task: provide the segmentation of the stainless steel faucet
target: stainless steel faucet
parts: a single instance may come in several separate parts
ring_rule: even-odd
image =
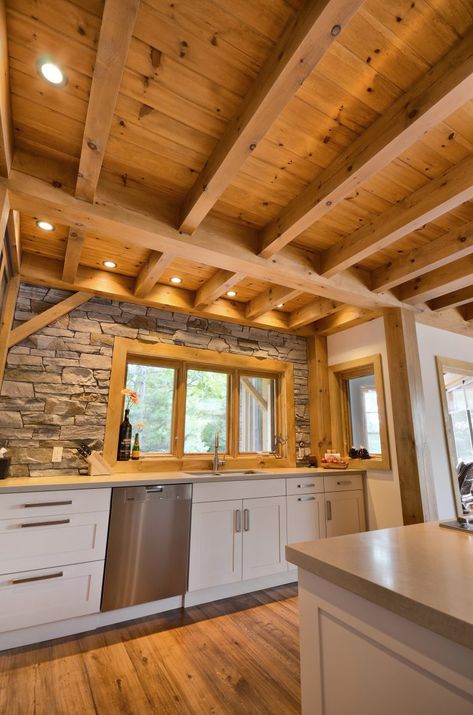
[[[225,459],[221,460],[219,458],[218,447],[219,449],[219,434],[217,431],[215,434],[214,450],[213,461],[213,471],[218,473],[219,467],[226,465]]]

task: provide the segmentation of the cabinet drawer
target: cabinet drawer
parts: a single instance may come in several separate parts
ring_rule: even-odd
[[[250,498],[257,498],[269,496],[285,496],[286,490],[285,479],[271,479],[236,481],[225,481],[225,477],[216,477],[219,481],[216,483],[197,483],[193,485],[193,502],[206,502]]]
[[[349,490],[358,490],[363,488],[362,475],[334,475],[332,476],[324,476],[324,484],[325,492],[333,492]]]
[[[319,476],[314,475],[301,478],[286,479],[287,495],[310,494],[315,493],[324,493],[324,478]]]
[[[99,612],[103,573],[103,561],[16,573],[0,576],[0,631],[8,631],[93,613]]]
[[[71,564],[104,559],[108,526],[108,512],[98,512],[98,513],[59,515],[52,517],[42,517],[0,520],[0,573],[9,573],[29,569],[43,568],[60,564]]]
[[[0,519],[39,517],[91,512],[108,511],[110,506],[111,489],[106,489],[70,490],[1,494],[0,499]]]

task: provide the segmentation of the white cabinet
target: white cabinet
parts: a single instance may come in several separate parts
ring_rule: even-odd
[[[338,536],[360,532],[365,530],[365,519],[363,495],[362,490],[330,492],[325,494],[326,522],[326,537]]]
[[[243,500],[243,580],[255,578],[287,570],[284,551],[286,543],[286,497],[267,497],[265,498]]]
[[[302,496],[290,495],[287,498],[287,538],[288,544],[319,539],[325,537],[324,494],[307,494]],[[289,570],[297,570],[296,566],[292,564],[288,564]]]

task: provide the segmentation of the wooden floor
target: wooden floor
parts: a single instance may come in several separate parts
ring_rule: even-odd
[[[187,609],[171,612],[86,634],[0,654],[0,714],[5,715],[111,715],[119,714],[145,715],[149,713],[189,715],[214,713],[218,715],[288,715],[300,713],[297,586],[289,585]]]

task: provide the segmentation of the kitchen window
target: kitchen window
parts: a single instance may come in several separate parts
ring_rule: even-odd
[[[281,361],[226,354],[180,346],[142,343],[124,338],[116,338],[113,358],[110,397],[105,439],[104,453],[109,462],[115,463],[118,430],[124,409],[123,388],[127,386],[139,394],[139,405],[131,405],[130,416],[134,432],[139,430],[141,453],[140,468],[148,468],[154,462],[157,468],[184,469],[188,466],[195,470],[210,468],[214,450],[216,433],[218,433],[220,457],[225,456],[227,468],[279,465],[290,466],[295,463],[295,440],[293,374],[293,364]],[[115,467],[128,472],[131,462],[116,462]]]

